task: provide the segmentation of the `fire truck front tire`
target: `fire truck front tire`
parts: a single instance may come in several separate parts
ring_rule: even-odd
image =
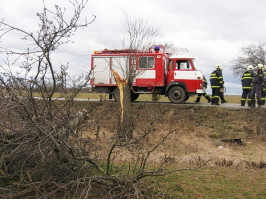
[[[168,97],[171,102],[176,104],[180,104],[184,103],[185,100],[187,95],[186,94],[186,93],[183,87],[178,86],[174,86],[170,88],[168,92]]]

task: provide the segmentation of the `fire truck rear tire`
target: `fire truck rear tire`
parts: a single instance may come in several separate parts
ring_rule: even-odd
[[[136,100],[139,96],[139,94],[131,92],[131,100],[132,102]]]
[[[186,94],[185,90],[183,90],[185,89],[179,86],[174,86],[170,88],[168,93],[168,97],[171,102],[176,104],[180,104],[184,103],[185,100],[187,95]]]
[[[118,87],[116,87],[113,92],[113,96],[115,101],[117,102],[120,101],[120,92]]]

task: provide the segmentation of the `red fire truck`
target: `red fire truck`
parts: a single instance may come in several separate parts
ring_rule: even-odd
[[[115,100],[117,100],[118,88],[111,71],[113,69],[119,74],[121,78],[127,78],[128,70],[133,70],[135,74],[131,89],[131,100],[134,101],[139,97],[139,94],[159,94],[167,96],[172,103],[181,104],[188,100],[190,96],[200,93],[204,93],[203,88],[203,74],[195,68],[194,62],[194,58],[187,56],[170,55],[166,53],[165,48],[161,45],[154,45],[148,51],[126,50],[110,50],[106,49],[102,51],[95,51],[92,56],[91,63],[92,76],[91,81],[92,90],[98,92],[109,93],[109,99],[113,96]]]

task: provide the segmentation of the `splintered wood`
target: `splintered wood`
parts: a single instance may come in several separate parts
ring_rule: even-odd
[[[111,70],[114,76],[118,86],[120,92],[120,96],[121,112],[121,124],[123,121],[124,112],[123,103],[123,94],[124,88],[127,83],[127,80],[126,79],[122,79],[117,73],[116,71],[112,69],[113,70]]]

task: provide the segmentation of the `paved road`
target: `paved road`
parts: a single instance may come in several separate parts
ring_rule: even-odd
[[[211,103],[191,103],[187,102],[183,104],[173,104],[176,105],[187,105],[200,106],[217,107],[225,108],[230,109],[252,109],[247,106],[248,105],[244,106],[240,106],[240,104],[228,103],[226,103],[218,105],[211,105]],[[167,102],[145,102],[148,103],[158,103],[171,104],[173,103]],[[262,108],[266,108],[266,106],[262,106]],[[136,103],[137,103],[141,101],[137,101]],[[144,103],[143,101],[142,103]]]
[[[248,105],[244,106],[240,106],[240,104],[228,103],[221,104],[219,105],[212,105],[209,103],[191,103],[187,102],[183,104],[172,104],[175,105],[186,105],[203,106],[218,107],[230,109],[252,109],[247,106]],[[139,103],[156,104],[171,104],[173,103],[167,102],[160,102],[142,101],[136,101],[133,103]],[[75,101],[99,101],[99,99],[82,99],[76,98]],[[116,102],[113,100],[105,100],[103,101],[112,102]],[[60,98],[57,100],[64,100],[64,98]],[[266,106],[262,106],[262,108],[266,108]]]

